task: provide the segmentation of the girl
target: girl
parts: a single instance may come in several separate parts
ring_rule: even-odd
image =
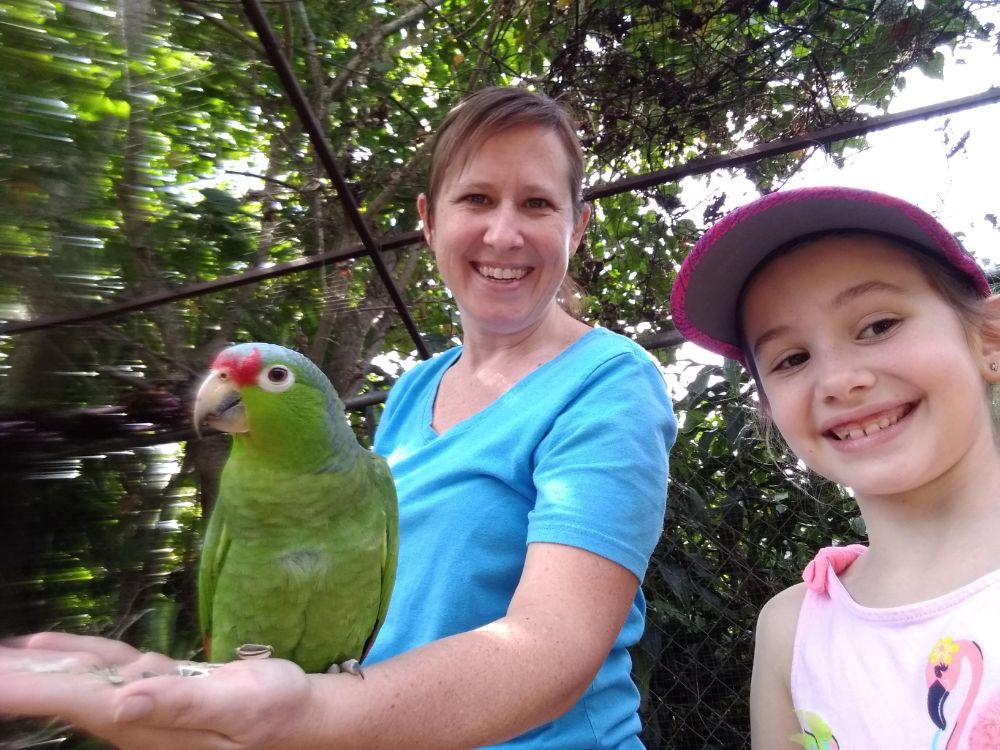
[[[745,364],[757,383],[761,407],[797,456],[816,472],[851,489],[868,528],[869,544],[822,550],[804,572],[804,582],[778,594],[760,612],[751,695],[752,745],[761,750],[802,747],[831,749],[1000,748],[1000,504],[996,500],[1000,463],[991,417],[990,386],[1000,380],[1000,307],[979,267],[939,222],[914,206],[883,194],[844,188],[809,188],[771,194],[733,212],[704,235],[683,265],[674,288],[671,308],[677,328],[693,342]]]

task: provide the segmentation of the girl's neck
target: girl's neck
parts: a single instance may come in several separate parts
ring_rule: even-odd
[[[934,598],[956,589],[1000,567],[1000,502],[1000,456],[992,444],[966,456],[968,467],[941,477],[936,482],[900,496],[886,497],[857,497],[868,530],[869,550],[844,575],[844,584],[859,603],[871,606],[896,606]]]

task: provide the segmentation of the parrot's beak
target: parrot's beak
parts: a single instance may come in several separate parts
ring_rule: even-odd
[[[201,426],[209,426],[221,431],[232,433],[242,433],[249,432],[249,426],[246,414],[239,392],[229,379],[224,377],[216,370],[208,375],[199,388],[194,404],[193,417],[194,426],[199,435]]]

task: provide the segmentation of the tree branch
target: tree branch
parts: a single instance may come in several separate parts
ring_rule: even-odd
[[[265,54],[263,47],[254,39],[241,30],[225,21],[224,19],[217,15],[206,11],[189,0],[176,0],[179,6],[186,11],[198,16],[210,24],[215,26],[228,35],[238,40],[250,48],[256,56],[263,58]]]
[[[374,33],[358,46],[358,52],[341,70],[337,77],[328,85],[326,93],[327,101],[331,101],[340,95],[343,89],[358,73],[362,67],[374,57],[378,50],[378,45],[388,36],[414,24],[430,11],[442,4],[445,0],[421,0],[421,2],[405,14],[382,25]]]

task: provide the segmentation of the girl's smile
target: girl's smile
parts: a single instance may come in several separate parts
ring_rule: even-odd
[[[872,438],[878,434],[888,430],[898,424],[910,414],[916,406],[912,402],[885,409],[881,408],[874,409],[862,416],[852,417],[845,419],[837,418],[832,426],[823,430],[830,438],[844,443],[857,444],[864,438]]]
[[[874,235],[839,234],[824,236],[770,262],[750,283],[743,302],[743,327],[773,422],[794,452],[814,471],[851,488],[860,495],[893,495],[935,485],[942,479],[975,471],[975,457],[993,449],[993,435],[985,400],[982,357],[972,349],[979,337],[967,333],[957,313],[939,294],[912,256],[912,252]]]

